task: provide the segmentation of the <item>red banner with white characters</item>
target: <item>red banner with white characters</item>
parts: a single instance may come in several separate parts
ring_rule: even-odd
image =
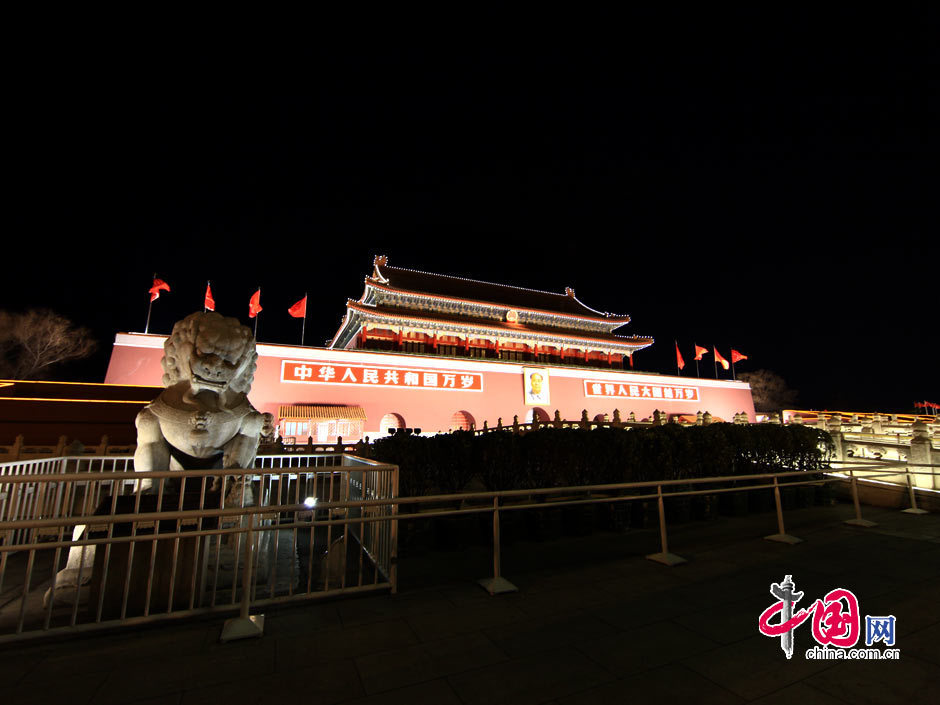
[[[685,385],[637,384],[618,383],[595,380],[584,380],[585,397],[619,397],[623,398],[678,401],[700,401],[699,391],[697,387]]]
[[[482,373],[448,370],[429,370],[370,365],[353,365],[328,362],[294,361],[284,360],[281,366],[281,381],[297,383],[343,385],[464,391],[483,392],[483,378]]]

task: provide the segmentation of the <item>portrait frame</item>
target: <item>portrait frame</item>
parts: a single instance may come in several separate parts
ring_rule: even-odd
[[[550,404],[550,395],[549,374],[548,369],[539,367],[523,367],[523,383],[524,403],[529,406],[540,406]]]

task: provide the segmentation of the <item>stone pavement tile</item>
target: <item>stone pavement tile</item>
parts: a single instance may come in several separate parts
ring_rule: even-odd
[[[911,634],[905,634],[901,640],[896,640],[895,647],[901,649],[901,657],[905,658],[909,655],[940,666],[940,622],[932,625]]]
[[[208,646],[201,654],[186,653],[166,655],[160,658],[112,663],[111,670],[93,702],[97,705],[124,703],[140,698],[141,694],[159,696],[205,686],[221,686],[249,675],[262,678],[275,672],[276,640],[260,638]]]
[[[463,705],[446,679],[438,679],[403,688],[349,701],[344,701],[342,705]]]
[[[275,611],[264,609],[265,620],[264,629],[266,637],[273,637],[286,636],[341,628],[343,624],[335,604],[298,604],[279,608]],[[217,641],[221,633],[221,626],[212,636],[212,641]]]
[[[759,536],[756,535],[746,539],[727,542],[711,541],[705,542],[700,549],[687,551],[691,554],[695,555],[697,560],[722,561],[736,564],[744,568],[756,566],[777,560],[788,555],[787,550],[794,547],[767,541],[762,537],[776,532],[774,527],[764,528],[765,533]],[[670,549],[682,556],[682,545],[670,541]]]
[[[732,603],[718,605],[673,617],[672,621],[721,644],[729,644],[753,637],[758,631],[758,620],[761,613],[772,603],[773,599],[768,593],[766,598],[759,596],[754,596]]]
[[[834,667],[807,679],[807,683],[820,690],[854,704],[886,705],[905,702],[920,703],[940,703],[940,666],[906,655],[902,648],[900,660],[858,661],[841,661]]]
[[[489,601],[447,613],[446,619],[437,614],[417,615],[409,616],[406,621],[421,642],[434,641],[503,624],[521,621],[527,617],[525,612],[516,607],[512,599],[516,595],[500,595]],[[509,600],[502,599],[509,596]]]
[[[689,562],[676,567],[682,569],[674,571],[676,578],[691,583],[709,581],[734,574],[741,570],[741,566],[730,561],[714,560],[699,560],[694,552],[684,556]]]
[[[328,663],[316,663],[312,657],[309,662],[315,665],[274,674],[252,675],[249,669],[245,671],[242,678],[207,687],[192,687],[184,692],[179,705],[268,705],[279,702],[308,702],[320,705],[328,705],[360,697],[364,694],[358,672],[351,659],[332,661]]]
[[[56,651],[47,649],[38,644],[24,644],[19,646],[9,645],[0,649],[0,681],[4,688],[13,687],[23,680],[35,669],[40,666],[49,655],[55,655]]]
[[[863,621],[865,615],[880,616],[892,615],[896,617],[895,630],[900,637],[920,630],[927,626],[940,622],[940,593],[934,581],[926,581],[918,585],[909,586],[880,595],[860,603],[860,610]],[[896,647],[902,647],[899,640]],[[864,620],[861,627],[864,629]]]
[[[736,695],[722,688],[696,673],[679,664],[670,664],[628,678],[615,681],[557,700],[558,705],[596,705],[602,703],[636,702],[691,703],[698,705],[733,705],[746,702]]]
[[[191,625],[160,625],[146,628],[140,631],[125,631],[96,635],[90,638],[64,640],[39,664],[24,677],[24,682],[38,681],[80,673],[111,670],[117,667],[187,654],[199,655],[204,652],[211,627],[205,622]]]
[[[689,602],[685,596],[673,595],[669,592],[664,592],[657,595],[648,595],[637,598],[627,599],[599,608],[586,608],[585,613],[613,626],[619,630],[629,630],[650,624],[664,621],[679,615],[697,611],[702,607],[698,604]]]
[[[88,703],[92,697],[101,687],[108,675],[105,670],[92,673],[80,673],[67,677],[20,684],[9,688],[5,687],[0,688],[0,701],[7,705],[50,705]]]
[[[145,695],[141,700],[132,700],[124,701],[121,705],[179,705],[183,695],[183,691],[178,691],[152,697]]]
[[[338,604],[337,608],[341,621],[344,626],[374,622],[406,617],[412,614],[447,612],[456,609],[454,604],[436,590],[429,590],[393,595],[389,594],[345,601]],[[480,592],[486,593],[481,587]]]
[[[899,512],[900,516],[896,518],[906,517],[906,521],[889,524],[880,524],[876,527],[871,528],[872,535],[883,538],[886,545],[893,545],[906,552],[920,552],[935,547],[938,536],[938,529],[936,523],[923,521],[923,516],[905,515]]]
[[[695,654],[715,649],[718,643],[680,625],[669,622],[660,622],[633,630],[597,639],[582,645],[578,648],[610,672],[618,676],[626,676],[677,661]]]
[[[793,561],[781,561],[780,563],[768,564],[754,569],[742,587],[742,591],[749,597],[759,595],[764,597],[767,601],[765,607],[776,601],[770,593],[770,587],[772,583],[778,583],[784,579],[786,575],[791,575],[797,591],[803,592],[804,596],[799,605],[801,607],[817,598],[823,596],[835,587],[843,587],[840,577],[826,574],[804,567]]]
[[[512,565],[507,565],[503,562],[501,574],[516,585],[520,590],[529,594],[536,594],[561,590],[577,589],[593,582],[576,570],[568,570],[525,572],[512,571]]]
[[[680,570],[672,570],[649,561],[648,562],[654,569],[636,567],[630,574],[611,579],[601,580],[596,583],[597,587],[614,594],[621,598],[629,598],[640,597],[683,586],[687,584],[679,575]]]
[[[751,705],[845,705],[847,701],[832,696],[809,685],[805,682],[799,682],[750,702]]]
[[[306,668],[312,663],[350,659],[375,653],[400,649],[414,645],[419,641],[406,621],[397,619],[296,636],[282,637],[277,639],[277,671],[283,673]]]
[[[694,583],[666,591],[654,596],[655,599],[670,602],[684,603],[697,610],[706,610],[752,598],[758,594],[768,594],[769,582],[765,582],[755,573],[741,572],[718,577],[713,580]]]
[[[540,703],[593,687],[612,680],[613,676],[586,656],[572,648],[566,648],[553,651],[545,652],[450,676],[448,680],[455,691],[465,705],[510,703],[520,705]]]
[[[788,660],[780,648],[780,640],[757,634],[752,638],[687,658],[683,663],[703,676],[748,700],[767,695],[821,671],[832,667],[833,661],[819,661],[804,659],[803,652],[814,644],[810,638],[797,633],[795,650],[792,658]]]
[[[482,633],[470,633],[455,637],[362,657],[355,659],[366,692],[370,694],[396,689],[406,686],[507,660],[507,655]]]
[[[610,625],[582,611],[574,611],[487,628],[484,632],[494,644],[511,657],[518,657],[559,648],[568,645],[575,645],[601,637],[612,635],[616,630]]]
[[[940,578],[940,548],[930,548],[929,550],[913,553],[903,553],[904,560],[898,560],[896,551],[888,549],[882,551],[880,556],[873,556],[865,561],[865,565],[872,572],[890,575],[898,580],[910,582],[918,582],[923,580]]]
[[[850,538],[850,534],[840,531],[840,524],[824,523],[818,522],[808,517],[799,517],[784,510],[784,520],[786,532],[801,538],[807,543],[815,546],[830,545],[837,545]]]
[[[838,578],[859,568],[877,562],[883,563],[893,557],[873,547],[864,547],[858,546],[848,550],[839,549],[825,550],[815,548],[812,552],[806,551],[796,551],[792,558],[793,572],[797,570],[808,570],[834,578]]]
[[[455,606],[461,609],[475,604],[479,604],[492,599],[492,596],[476,582],[473,581],[464,583],[456,583],[446,586],[442,586],[438,589],[441,595]]]
[[[858,566],[850,571],[839,576],[838,580],[833,582],[833,587],[844,587],[853,591],[860,601],[860,606],[865,602],[904,589],[907,585],[891,575],[880,574],[869,572],[862,566]]]
[[[611,593],[594,586],[583,584],[576,587],[560,588],[550,591],[544,591],[532,593],[525,591],[509,595],[501,595],[494,598],[511,605],[529,616],[547,616],[589,608],[602,608],[617,601],[617,596]]]

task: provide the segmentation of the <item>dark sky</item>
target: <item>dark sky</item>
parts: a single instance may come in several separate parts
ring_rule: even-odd
[[[657,344],[635,356],[638,369],[675,373],[674,338],[690,363],[692,342],[750,355],[738,370],[771,369],[784,377],[808,408],[909,411],[914,399],[940,400],[936,360],[938,250],[927,206],[927,92],[915,34],[917,18],[844,16],[824,27],[795,21],[783,26],[760,14],[727,21],[705,17],[694,42],[669,32],[669,18],[649,18],[651,33],[636,25],[618,42],[599,40],[447,44],[261,52],[232,46],[205,49],[53,46],[25,61],[7,92],[8,210],[2,304],[7,309],[47,306],[94,330],[104,351],[87,363],[62,370],[61,376],[102,381],[115,332],[143,329],[153,272],[173,287],[154,304],[150,331],[167,333],[175,320],[201,307],[206,281],[211,278],[219,312],[248,321],[246,303],[258,285],[262,286],[261,342],[299,343],[300,324],[285,309],[309,291],[308,343],[320,344],[335,333],[348,297],[358,298],[375,254],[386,254],[398,266],[554,291],[573,286],[584,304],[634,318],[621,332],[655,336]]]

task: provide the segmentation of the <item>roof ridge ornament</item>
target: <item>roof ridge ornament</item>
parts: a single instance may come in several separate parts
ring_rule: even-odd
[[[388,283],[388,279],[382,275],[379,267],[383,267],[388,266],[388,259],[387,255],[375,255],[373,264],[374,268],[373,274],[373,278],[383,283]]]
[[[571,298],[575,298],[575,292],[574,288],[570,287],[565,287],[565,295]]]

